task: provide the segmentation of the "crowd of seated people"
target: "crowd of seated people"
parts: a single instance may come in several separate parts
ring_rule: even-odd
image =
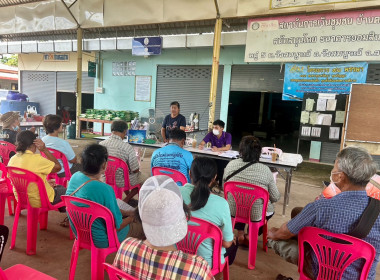
[[[54,115],[47,115],[43,122],[48,135],[41,140],[31,131],[22,131],[17,133],[16,138],[17,153],[10,159],[9,166],[27,169],[39,175],[44,181],[49,201],[53,204],[60,202],[63,194],[96,202],[108,208],[113,216],[118,238],[121,244],[113,263],[114,266],[139,279],[214,279],[211,272],[213,252],[213,243],[206,239],[197,250],[197,256],[185,253],[177,249],[176,244],[186,236],[188,223],[191,216],[205,220],[219,227],[222,233],[222,263],[227,256],[230,266],[234,261],[239,243],[247,245],[247,237],[244,233],[245,224],[234,224],[238,234],[234,235],[231,218],[235,216],[236,206],[230,195],[227,200],[211,191],[218,177],[218,167],[213,159],[206,157],[194,157],[183,148],[186,135],[184,131],[176,129],[170,131],[168,144],[152,154],[151,166],[175,167],[188,178],[188,183],[179,187],[170,177],[162,175],[145,178],[142,174],[133,148],[123,141],[128,127],[124,121],[115,121],[111,126],[112,136],[99,144],[92,144],[85,147],[80,157],[80,163],[68,142],[57,137],[62,130],[62,118]],[[376,172],[376,165],[369,154],[363,149],[350,147],[344,149],[338,154],[331,175],[331,181],[338,190],[336,195],[329,199],[321,198],[299,210],[289,222],[282,225],[279,229],[273,228],[268,232],[269,243],[275,252],[296,265],[298,261],[297,240],[294,238],[303,227],[312,226],[325,229],[337,233],[349,233],[353,226],[360,217],[369,202],[365,187]],[[256,185],[268,191],[269,201],[265,218],[270,219],[275,213],[275,202],[279,200],[280,195],[270,169],[259,162],[262,147],[260,141],[252,136],[245,136],[241,141],[239,147],[240,158],[230,161],[224,170],[223,182],[238,181]],[[138,197],[137,207],[129,206],[127,211],[120,209],[120,202],[116,198],[113,188],[103,181],[109,155],[113,155],[125,161],[129,168],[131,184],[141,184],[139,192],[127,193],[128,201],[133,197]],[[62,164],[49,152],[48,147],[58,150],[64,153],[71,165],[72,176],[66,188],[48,181],[47,176],[51,173],[63,174]],[[95,247],[106,248],[108,244],[107,232],[103,221],[96,220],[91,229]],[[372,229],[364,240],[376,247],[376,252],[380,252],[380,220],[378,217]],[[28,190],[30,204],[34,207],[40,207],[39,196],[35,185]],[[255,202],[250,216],[252,221],[259,221],[263,207],[261,202]],[[356,279],[360,268],[357,264],[348,269],[349,279]],[[308,276],[315,279],[318,272],[316,263],[313,258]],[[379,259],[380,253],[377,254],[368,279],[375,279],[375,269]],[[124,186],[124,175],[120,172],[115,175],[118,186]],[[180,155],[172,162],[168,161],[173,154]],[[71,228],[76,236],[76,230],[71,223]],[[43,152],[46,157],[41,156],[38,151]]]

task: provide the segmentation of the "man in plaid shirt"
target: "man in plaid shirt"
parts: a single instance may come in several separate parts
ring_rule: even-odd
[[[112,135],[106,140],[100,142],[99,144],[106,147],[109,155],[119,158],[126,162],[128,166],[129,170],[129,180],[132,187],[138,184],[142,184],[146,179],[140,171],[139,168],[139,163],[134,148],[128,143],[123,141],[125,136],[127,132],[128,127],[126,121],[117,120],[112,122],[111,129]],[[116,185],[120,188],[125,186],[123,170],[119,169],[116,172]],[[139,188],[134,188],[130,191],[125,192],[127,196],[123,201],[127,202],[137,194]]]
[[[127,238],[121,245],[118,251],[115,259],[113,265],[131,275],[139,279],[214,279],[207,262],[201,257],[187,254],[176,249],[175,244],[183,239],[187,233],[187,223],[182,196],[179,188],[173,180],[167,176],[160,175],[151,177],[145,182],[140,191],[139,196],[138,208],[146,238],[146,240],[140,240],[132,238]]]
[[[339,188],[341,192],[330,199],[320,199],[308,204],[302,211],[288,222],[283,224],[280,228],[273,228],[268,231],[268,242],[275,252],[289,262],[298,264],[298,241],[292,238],[296,236],[300,231],[304,227],[310,226],[320,228],[334,233],[343,234],[348,234],[355,228],[368,204],[369,200],[365,188],[370,179],[375,173],[377,169],[377,165],[373,160],[370,154],[364,149],[357,147],[347,147],[338,153],[334,166],[331,173],[330,180]],[[376,276],[376,267],[380,258],[380,216],[378,216],[368,235],[363,240],[373,245],[376,250],[376,256],[367,279],[374,280]],[[355,261],[345,270],[341,279],[348,280],[354,280],[359,279],[363,264],[359,261]],[[304,270],[312,280],[317,278],[319,272],[318,261],[313,251],[311,255],[311,267],[304,267]]]

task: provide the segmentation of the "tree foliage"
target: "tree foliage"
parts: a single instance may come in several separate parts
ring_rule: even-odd
[[[12,56],[8,56],[4,57],[0,60],[1,62],[2,63],[6,65],[13,66],[17,67],[18,65],[18,55],[10,55]]]

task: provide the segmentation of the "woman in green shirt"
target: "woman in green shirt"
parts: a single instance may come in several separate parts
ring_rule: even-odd
[[[198,157],[193,160],[190,171],[190,175],[192,184],[187,184],[180,189],[184,202],[190,207],[192,216],[208,221],[218,226],[221,230],[223,235],[222,250],[222,263],[224,263],[224,258],[228,256],[230,265],[232,264],[235,258],[238,246],[236,245],[231,222],[231,216],[229,206],[226,200],[218,196],[211,193],[210,188],[216,180],[217,174],[217,166],[214,160],[206,157]],[[205,240],[200,246],[197,252],[197,255],[202,256],[209,264],[212,268],[212,262],[213,246],[211,240]]]
[[[107,149],[103,146],[96,144],[92,144],[85,148],[82,155],[83,172],[79,171],[72,176],[67,188],[66,195],[70,195],[74,192],[73,196],[76,197],[86,199],[100,204],[108,208],[112,212],[115,222],[115,224],[119,241],[121,242],[126,238],[129,231],[129,227],[130,219],[122,219],[122,215],[130,215],[134,213],[122,213],[118,206],[113,188],[101,181],[101,177],[104,173],[106,169],[108,157]],[[108,238],[106,230],[105,223],[101,218],[94,221],[92,228],[92,235],[95,246],[99,248],[108,248]],[[91,179],[94,179],[79,189],[78,188],[83,184]],[[74,234],[76,234],[75,228],[71,225]]]

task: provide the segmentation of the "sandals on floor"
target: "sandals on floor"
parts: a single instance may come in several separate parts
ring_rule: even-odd
[[[63,221],[62,222],[61,221],[59,225],[63,227],[69,227],[70,226],[68,217],[65,217]]]
[[[293,280],[293,278],[284,276],[285,275],[280,274],[278,276],[277,274],[276,280]]]

